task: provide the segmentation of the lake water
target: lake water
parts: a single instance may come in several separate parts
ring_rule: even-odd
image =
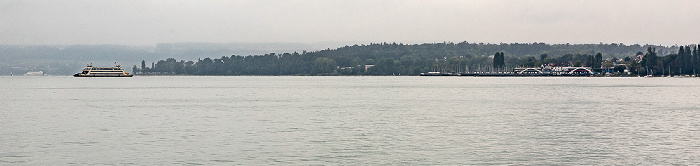
[[[388,165],[492,165],[515,164],[554,165],[687,165],[700,163],[700,78],[595,78],[551,77],[496,78],[474,77],[278,77],[136,76],[131,78],[15,77],[0,77],[0,164],[43,165],[113,165],[133,164],[142,165],[271,165]]]

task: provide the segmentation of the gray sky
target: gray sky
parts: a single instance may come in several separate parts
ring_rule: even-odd
[[[460,41],[494,43],[528,42],[567,43],[589,43],[662,44],[667,45],[700,43],[700,1],[696,0],[235,0],[227,1],[205,0],[116,0],[112,1],[94,0],[0,0],[0,44],[99,44],[154,45],[158,43],[187,42],[212,42],[216,43],[243,42],[265,43],[276,42],[298,43],[335,42],[363,43],[376,42],[396,42],[413,43],[449,41],[456,42]]]

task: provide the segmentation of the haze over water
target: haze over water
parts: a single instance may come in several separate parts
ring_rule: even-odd
[[[663,165],[676,164],[687,165],[700,162],[700,123],[698,119],[700,84],[696,78],[677,79],[669,78],[553,78],[535,77],[513,78],[446,77],[211,77],[178,76],[171,77],[95,78],[52,77],[0,77],[0,109],[0,163],[29,165],[108,164],[170,165],[174,164],[307,165],[315,164],[374,165],[398,164],[403,165],[486,165],[490,164],[579,165]]]

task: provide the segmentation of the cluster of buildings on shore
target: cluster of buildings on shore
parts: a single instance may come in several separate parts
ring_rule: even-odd
[[[590,67],[557,67],[547,66],[549,67],[529,68],[515,68],[511,71],[499,72],[483,72],[479,71],[475,72],[453,73],[434,72],[422,73],[419,75],[424,76],[589,76],[595,74]]]

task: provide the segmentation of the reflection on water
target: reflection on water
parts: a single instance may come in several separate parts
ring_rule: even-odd
[[[230,164],[253,165],[282,164],[288,165],[337,164],[458,165],[475,164],[597,165],[602,164],[636,165],[679,164],[686,165],[700,162],[700,124],[699,120],[700,80],[692,78],[683,79],[661,78],[502,78],[458,77],[184,77],[85,78],[59,77],[1,77],[0,146],[0,163],[36,165],[94,164],[128,164],[151,165],[192,164]]]

